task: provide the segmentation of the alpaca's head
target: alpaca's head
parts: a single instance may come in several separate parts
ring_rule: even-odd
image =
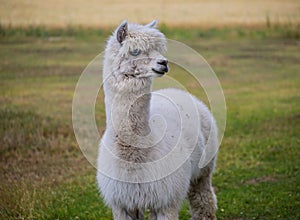
[[[107,45],[105,55],[105,68],[104,73],[106,76],[113,75],[118,78],[123,78],[142,79],[163,76],[168,70],[167,59],[162,55],[166,50],[166,41],[165,37],[156,27],[157,22],[154,21],[146,25],[133,24],[123,21],[110,38]]]

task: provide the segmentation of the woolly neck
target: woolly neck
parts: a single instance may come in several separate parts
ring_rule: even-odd
[[[115,136],[120,141],[130,145],[139,145],[136,143],[136,136],[145,136],[150,133],[149,122],[149,113],[150,109],[151,95],[152,79],[148,78],[139,78],[139,79],[123,76],[121,80],[112,76],[104,83],[104,87],[106,111],[107,127]]]

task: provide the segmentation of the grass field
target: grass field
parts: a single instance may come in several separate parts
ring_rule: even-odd
[[[103,203],[97,191],[95,180],[95,170],[82,155],[78,147],[72,130],[71,117],[72,98],[76,83],[85,66],[102,50],[110,31],[72,29],[60,30],[37,28],[2,28],[0,40],[0,182],[0,219],[98,219],[105,220],[112,219],[111,212]],[[224,139],[219,151],[218,163],[213,182],[218,196],[218,219],[244,220],[257,219],[277,219],[294,220],[300,218],[300,161],[300,91],[299,29],[290,27],[250,29],[237,28],[198,30],[169,29],[162,27],[168,37],[183,41],[204,56],[214,69],[223,87],[228,108],[227,126]],[[172,66],[169,75],[181,81],[185,80],[176,66]],[[180,219],[189,220],[188,205],[185,201],[180,213]],[[103,105],[99,99],[97,117],[100,121],[104,119]],[[100,130],[104,130],[104,124],[99,124]],[[191,86],[191,92],[197,93]]]

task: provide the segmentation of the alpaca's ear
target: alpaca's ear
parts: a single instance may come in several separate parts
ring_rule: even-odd
[[[145,25],[147,27],[152,28],[156,28],[157,26],[158,21],[157,20],[153,20],[153,21]]]
[[[126,37],[128,29],[128,24],[126,20],[124,21],[120,24],[120,25],[117,30],[117,39],[119,43],[122,43]]]

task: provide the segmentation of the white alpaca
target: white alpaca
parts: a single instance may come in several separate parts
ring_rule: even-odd
[[[204,152],[217,147],[217,130],[215,122],[207,107],[193,96],[183,91],[175,89],[167,89],[151,92],[152,78],[162,76],[168,71],[167,60],[161,55],[166,49],[166,40],[163,34],[155,28],[156,20],[147,25],[130,24],[124,21],[109,39],[105,52],[103,75],[106,113],[106,129],[99,146],[97,181],[105,202],[112,208],[114,220],[136,220],[144,219],[144,210],[150,210],[150,220],[177,220],[181,202],[188,196],[193,220],[215,219],[216,203],[216,198],[211,185],[211,178],[215,163],[215,154],[203,168],[199,168],[199,164],[203,160]]]

